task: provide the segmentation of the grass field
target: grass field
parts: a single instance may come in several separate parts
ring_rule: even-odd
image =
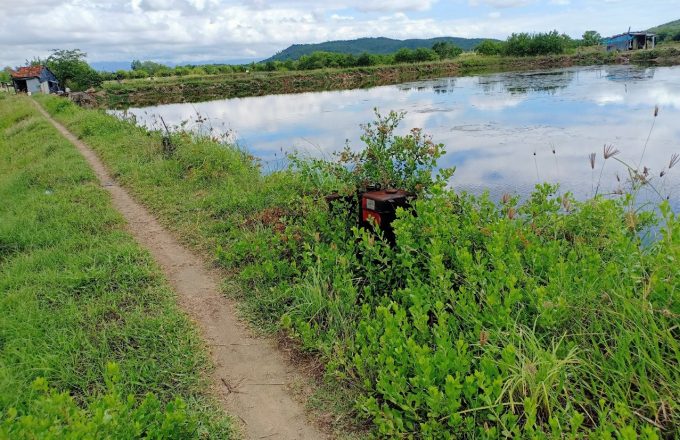
[[[38,111],[30,97],[0,95],[0,316],[0,438],[134,438],[144,432],[172,438],[234,438],[233,426],[207,393],[207,373],[210,368],[209,356],[193,325],[177,308],[174,295],[148,253],[141,249],[124,229],[124,221],[109,203],[109,197],[79,153]],[[127,399],[128,394],[136,398],[136,402]],[[48,387],[58,393],[49,395]],[[144,396],[152,392],[156,398]]]
[[[626,195],[578,201],[548,185],[540,185],[524,203],[508,194],[501,203],[433,187],[414,204],[418,216],[402,215],[396,225],[396,244],[393,249],[365,231],[352,228],[354,217],[330,212],[321,196],[333,189],[350,189],[370,173],[378,180],[413,166],[413,161],[392,169],[374,158],[432,158],[442,151],[416,130],[404,141],[391,138],[393,120],[379,122],[365,134],[370,150],[363,158],[344,155],[345,164],[300,160],[298,169],[264,175],[248,152],[187,133],[175,133],[171,149],[163,148],[161,135],[97,111],[85,110],[57,97],[36,97],[47,110],[96,151],[115,176],[171,230],[226,271],[225,292],[242,299],[241,311],[261,330],[284,332],[298,348],[323,362],[328,385],[314,400],[337,412],[333,422],[347,427],[359,422],[383,438],[512,438],[669,439],[680,436],[680,269],[680,222],[664,203],[655,210],[643,209],[635,202],[636,191],[664,181],[618,164],[632,179],[620,189]],[[403,180],[417,190],[431,177],[415,166],[418,179]],[[665,164],[649,165],[677,173],[678,155]]]

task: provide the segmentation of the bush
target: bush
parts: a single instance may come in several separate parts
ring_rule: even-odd
[[[443,41],[439,41],[433,45],[432,50],[436,52],[440,59],[453,58],[458,56],[463,53],[463,49],[457,46],[450,42]]]
[[[504,43],[486,39],[474,47],[474,50],[478,53],[484,55],[499,55],[503,52]]]
[[[0,438],[51,439],[79,439],[83,438],[104,439],[108,438],[117,439],[147,438],[184,439],[193,437],[197,427],[196,419],[189,417],[185,410],[186,406],[182,399],[178,398],[163,407],[157,397],[150,393],[140,402],[132,395],[125,397],[119,392],[116,385],[119,379],[119,369],[117,365],[109,363],[106,376],[107,392],[94,398],[85,408],[80,407],[68,393],[49,388],[46,380],[42,378],[35,379],[33,389],[41,395],[33,402],[29,411],[22,413],[11,407],[5,414],[0,414]]]
[[[380,185],[384,188],[398,188],[421,192],[432,186],[442,186],[453,175],[454,169],[441,169],[435,177],[436,162],[445,152],[443,144],[434,144],[430,136],[424,135],[420,129],[414,129],[404,137],[394,135],[394,131],[405,114],[391,111],[387,117],[382,117],[376,109],[376,121],[362,126],[364,130],[361,140],[366,144],[366,148],[358,152],[354,151],[348,145],[341,153],[334,153],[337,162],[327,162],[323,160],[306,158],[294,153],[291,157],[293,163],[305,172],[311,166],[313,170],[320,169],[329,170],[335,178],[346,186],[347,192],[352,193],[359,189],[372,185]]]
[[[569,37],[565,35],[560,35],[557,31],[553,31],[545,34],[541,33],[535,34],[522,33],[518,34],[513,33],[506,41],[504,46],[503,53],[507,55],[521,57],[525,56],[554,55],[565,53],[569,47],[570,41]]]
[[[280,323],[307,349],[320,351],[328,360],[327,377],[363,391],[357,408],[374,422],[381,436],[392,438],[611,438],[615,432],[622,438],[659,439],[660,431],[651,423],[662,408],[666,409],[665,427],[669,438],[678,435],[675,391],[678,386],[677,327],[680,323],[680,303],[674,287],[680,278],[675,262],[680,256],[680,223],[665,202],[656,213],[634,211],[633,196],[577,202],[569,193],[558,196],[556,186],[539,185],[523,205],[509,194],[494,205],[485,193],[481,198],[442,189],[442,179],[425,185],[427,170],[437,167],[433,159],[422,168],[405,166],[401,158],[425,155],[419,130],[402,139],[392,134],[401,117],[392,113],[365,128],[365,152],[342,151],[336,164],[317,159],[298,165],[304,179],[323,191],[343,185],[350,194],[356,185],[374,183],[421,191],[412,213],[399,209],[395,226],[396,245],[392,248],[365,230],[353,227],[353,215],[323,209],[325,205],[306,198],[301,212],[273,242],[294,257],[284,279],[272,281],[276,301],[289,306]],[[658,239],[640,240],[641,231],[659,230]]]

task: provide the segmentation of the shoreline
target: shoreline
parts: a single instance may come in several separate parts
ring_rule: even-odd
[[[100,108],[117,109],[190,102],[202,102],[211,100],[335,90],[347,90],[397,84],[424,79],[515,71],[544,70],[563,67],[609,65],[647,65],[670,66],[680,64],[680,51],[674,49],[658,50],[653,51],[617,53],[613,52],[591,52],[575,55],[549,56],[520,58],[502,57],[470,57],[462,60],[346,69],[221,75],[161,78],[154,80],[134,80],[121,84],[109,83],[100,91],[95,93],[96,106]]]

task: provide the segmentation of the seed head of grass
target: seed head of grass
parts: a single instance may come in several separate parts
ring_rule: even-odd
[[[596,156],[596,153],[591,153],[589,156],[590,166],[591,164],[591,169],[594,169]]]
[[[664,169],[662,169],[659,175],[659,177],[663,177],[666,173],[666,170]]]
[[[655,105],[654,113],[654,117],[657,117],[658,115],[659,110],[658,105]]]
[[[550,143],[552,153],[555,154],[556,154],[556,151],[555,146],[553,142]]]
[[[604,159],[606,160],[607,159],[615,156],[621,152],[617,149],[614,149],[613,144],[608,145],[607,147],[606,143],[603,148]]]
[[[508,192],[504,191],[502,195],[501,203],[506,204],[510,202],[511,198],[510,194]]]
[[[479,341],[481,346],[484,347],[489,338],[489,333],[486,331],[482,330],[481,332],[480,330]]]
[[[508,218],[512,220],[515,217],[516,211],[514,207],[511,207],[508,212]]]
[[[668,168],[670,169],[679,162],[680,162],[680,156],[678,153],[674,153],[671,157],[670,162]]]
[[[568,212],[572,211],[571,210],[571,202],[565,193],[562,198],[562,205],[564,209]]]

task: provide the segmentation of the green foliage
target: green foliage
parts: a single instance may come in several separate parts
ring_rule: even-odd
[[[430,61],[434,61],[440,58],[435,51],[431,49],[422,48],[418,48],[414,50],[405,47],[398,50],[394,55],[394,59],[396,63],[410,63]]]
[[[474,50],[478,53],[484,55],[500,55],[503,51],[504,47],[504,43],[502,42],[490,40],[487,39],[482,41],[482,42],[475,46]]]
[[[317,44],[295,44],[280,52],[275,55],[268,60],[275,61],[298,60],[304,55],[310,55],[315,52],[325,52],[341,54],[350,54],[358,56],[365,52],[366,53],[378,55],[388,55],[393,54],[401,48],[405,47],[411,50],[419,48],[429,48],[440,42],[444,42],[449,43],[468,51],[472,50],[474,46],[482,41],[483,39],[469,38],[443,37],[428,39],[419,39],[397,40],[382,37],[378,38],[361,38],[354,40],[347,40],[333,41]]]
[[[373,423],[375,434],[386,438],[574,438],[674,438],[680,435],[679,370],[680,282],[680,222],[665,203],[655,211],[631,211],[633,196],[579,202],[550,185],[539,185],[525,202],[508,194],[500,203],[443,188],[442,181],[426,180],[428,168],[437,171],[426,137],[418,130],[400,138],[394,134],[401,117],[393,113],[364,128],[365,152],[342,151],[332,161],[295,159],[298,170],[264,174],[233,145],[211,145],[179,133],[176,156],[163,158],[157,138],[103,114],[76,108],[57,113],[54,99],[40,97],[52,113],[93,147],[154,212],[200,249],[214,252],[216,263],[235,274],[227,291],[243,297],[243,312],[266,330],[285,329],[302,350],[318,354],[325,363],[330,388],[361,394],[355,410]],[[333,189],[350,190],[365,181],[416,189],[424,185],[412,210],[397,210],[395,247],[356,225],[352,196],[331,209],[322,197]],[[422,165],[411,167],[417,157],[424,158]]]
[[[31,386],[38,396],[31,404],[31,409],[25,413],[11,408],[4,414],[0,412],[0,438],[61,439],[122,439],[145,438],[180,439],[193,438],[198,427],[196,416],[187,412],[185,402],[179,397],[164,405],[158,399],[154,394],[148,393],[139,403],[133,394],[125,398],[118,385],[120,377],[119,365],[108,363],[106,376],[107,388],[106,392],[92,399],[85,410],[68,393],[48,388],[47,380],[38,377]]]
[[[450,42],[446,41],[438,41],[432,46],[432,50],[437,53],[440,59],[453,58],[458,56],[463,53],[463,49],[457,46]]]
[[[99,87],[103,81],[100,75],[85,62],[87,55],[78,49],[68,50],[53,49],[51,55],[46,59],[45,64],[56,76],[61,88],[68,87],[75,91],[84,90],[93,87]]]
[[[548,33],[542,33],[532,34],[526,33],[512,34],[506,41],[503,48],[503,53],[506,55],[522,57],[525,56],[551,55],[556,55],[565,53],[570,46],[570,38],[564,34],[560,35],[556,30]]]
[[[602,39],[602,36],[597,32],[593,30],[592,30],[584,32],[582,37],[583,41],[583,45],[588,46],[593,46],[599,44]]]
[[[646,32],[655,33],[656,35],[657,42],[665,42],[680,41],[680,20],[676,20],[653,28],[651,28]]]
[[[198,420],[198,430],[190,437],[197,438],[204,434],[220,438],[231,437],[231,429],[221,410],[205,397],[209,357],[193,325],[177,308],[174,295],[164,282],[162,274],[151,258],[124,229],[123,219],[111,206],[110,199],[81,155],[38,111],[32,98],[12,95],[4,97],[0,110],[0,225],[0,419],[4,419],[13,407],[31,429],[57,422],[47,418],[46,406],[67,400],[63,395],[52,402],[43,400],[44,392],[30,387],[41,376],[53,387],[72,396],[74,405],[63,403],[77,413],[82,407],[88,423],[98,421],[97,405],[107,402],[96,397],[107,393],[108,385],[102,376],[108,362],[115,362],[122,373],[115,391],[125,396],[132,394],[138,400],[148,393],[154,393],[162,409],[179,397],[187,404],[186,411],[190,418]],[[79,116],[78,106],[67,100],[54,96],[50,110],[63,117]],[[94,135],[105,125],[92,123],[86,130]],[[23,430],[22,426],[9,426],[10,431]],[[17,434],[8,438],[32,438]]]
[[[134,60],[131,64],[131,71],[143,71],[146,73],[144,77],[156,75],[159,71],[168,69],[167,66],[157,63],[150,61],[146,61],[142,62],[138,60]]]
[[[390,112],[388,116],[382,117],[375,108],[376,121],[362,126],[364,133],[360,138],[367,146],[358,152],[353,151],[348,144],[343,151],[334,153],[337,160],[333,162],[327,162],[322,159],[308,159],[297,154],[291,156],[293,163],[309,177],[318,172],[329,170],[335,182],[341,182],[346,190],[344,192],[354,193],[358,189],[374,185],[379,185],[384,188],[397,188],[420,192],[432,186],[443,186],[453,174],[454,169],[443,169],[433,177],[437,161],[445,152],[443,144],[436,144],[419,129],[414,129],[406,136],[395,136],[394,131],[404,117],[404,113]]]
[[[10,72],[11,68],[9,67],[5,67],[4,69],[0,71],[0,82],[10,82],[11,80],[11,76]]]

